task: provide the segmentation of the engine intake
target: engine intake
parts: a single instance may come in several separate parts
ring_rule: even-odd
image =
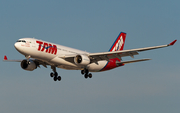
[[[82,65],[84,66],[89,64],[90,62],[90,60],[88,56],[84,55],[77,55],[74,59],[75,64]]]
[[[21,68],[28,71],[32,71],[37,68],[37,66],[34,61],[30,60],[29,61],[25,60],[24,59],[21,63]]]

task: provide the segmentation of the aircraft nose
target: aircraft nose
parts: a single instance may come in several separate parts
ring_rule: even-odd
[[[18,49],[18,44],[17,41],[14,45],[15,48]]]
[[[17,50],[20,52],[21,50],[22,52],[21,46],[20,48],[20,43],[16,42],[14,45],[14,46],[16,49]]]

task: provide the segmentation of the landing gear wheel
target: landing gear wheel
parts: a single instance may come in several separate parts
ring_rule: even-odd
[[[81,71],[82,76],[85,72],[84,70],[81,70]]]
[[[54,80],[55,81],[57,81],[57,77],[55,75]]]
[[[50,77],[54,77],[54,73],[50,73]]]
[[[88,78],[92,78],[92,74],[90,72],[88,76],[90,77]]]
[[[59,81],[61,81],[61,76],[58,76],[57,79]]]
[[[87,79],[88,78],[88,74],[86,74],[83,76]]]

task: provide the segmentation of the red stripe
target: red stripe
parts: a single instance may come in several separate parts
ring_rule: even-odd
[[[120,61],[118,58],[113,58],[115,59],[110,59],[108,63],[106,65],[101,71],[104,71],[112,69],[120,66],[124,66],[124,64],[120,65],[117,65],[116,62],[117,61],[121,62]]]

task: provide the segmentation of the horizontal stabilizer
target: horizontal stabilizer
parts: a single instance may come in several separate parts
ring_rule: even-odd
[[[8,60],[7,56],[5,54],[4,59],[3,61],[14,62],[21,62],[23,60]]]
[[[125,64],[138,62],[150,60],[152,59],[140,59],[138,60],[132,60],[128,61],[116,62],[116,64],[119,64],[117,65],[121,64]]]

